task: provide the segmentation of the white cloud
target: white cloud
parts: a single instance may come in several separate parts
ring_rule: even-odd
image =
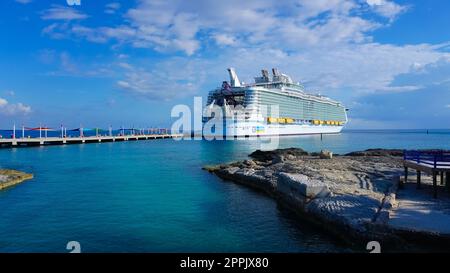
[[[125,59],[129,58],[129,55],[125,54],[118,54],[117,57],[119,59]]]
[[[233,48],[221,53],[216,59],[210,60],[208,72],[211,74],[211,78],[226,79],[225,67],[234,66],[242,79],[247,82],[252,81],[261,68],[267,68],[278,67],[287,74],[291,75],[294,80],[303,82],[308,90],[319,90],[328,94],[340,89],[345,90],[339,97],[379,91],[391,92],[412,91],[417,87],[411,85],[405,86],[392,86],[391,83],[396,75],[409,72],[413,63],[418,62],[427,64],[436,62],[445,54],[437,51],[435,46],[425,44],[412,46],[404,46],[386,45],[375,43],[366,43],[362,44],[345,44],[334,47],[331,51],[320,47],[289,53],[281,49],[265,48]],[[204,64],[199,64],[199,68]]]
[[[222,1],[212,3],[206,0],[188,1],[175,0],[171,1],[140,1],[137,7],[129,9],[125,14],[124,23],[114,27],[99,27],[95,28],[83,26],[61,29],[55,27],[45,32],[60,32],[71,31],[73,35],[84,37],[92,41],[105,42],[112,38],[139,48],[151,48],[162,52],[183,51],[188,55],[192,55],[202,47],[202,43],[209,41],[201,36],[212,38],[218,45],[235,45],[237,41],[243,44],[258,46],[265,44],[293,50],[309,46],[326,44],[330,47],[336,44],[350,42],[363,42],[371,39],[367,33],[382,26],[379,22],[372,21],[353,14],[352,11],[363,11],[364,9],[360,2],[355,0],[326,0],[314,1],[304,0],[299,2],[291,0],[281,2],[265,0],[251,0],[243,2],[238,0]],[[127,35],[114,36],[110,34],[127,28]]]
[[[121,4],[117,2],[111,2],[113,3],[109,3],[105,5],[105,10],[104,12],[108,14],[114,14],[121,8]]]
[[[207,63],[199,59],[173,58],[152,66],[144,65],[138,67],[122,62],[117,65],[123,70],[123,78],[117,81],[117,87],[130,93],[139,96],[154,100],[167,100],[184,97],[191,96],[197,93],[201,86],[205,83],[207,71],[206,72]],[[172,69],[176,66],[178,69]],[[184,69],[179,69],[181,66]]]
[[[389,86],[383,87],[377,90],[378,91],[383,91],[391,93],[396,92],[408,92],[418,90],[424,87],[422,86],[410,85],[407,85],[403,86]]]
[[[64,21],[79,20],[86,19],[88,16],[75,8],[67,6],[65,6],[53,5],[52,7],[42,12],[41,19],[46,20],[66,20]]]
[[[124,69],[131,70],[135,68],[131,65],[125,62],[120,62],[119,61],[118,66]]]
[[[6,107],[4,106],[8,105],[8,101],[2,98],[0,98],[0,107]]]
[[[19,102],[14,104],[9,103],[6,99],[0,97],[0,114],[6,115],[9,116],[21,114],[27,114],[31,112],[31,107],[23,104]]]
[[[221,54],[212,59],[206,59],[199,57],[179,57],[168,58],[150,65],[139,65],[130,69],[129,59],[126,64],[119,63],[123,70],[120,74],[124,75],[117,84],[122,89],[152,99],[171,99],[196,94],[204,94],[209,90],[220,85],[221,81],[229,79],[225,67],[235,66],[241,80],[247,82],[253,82],[253,77],[258,74],[261,68],[279,67],[281,71],[291,75],[294,80],[304,83],[308,91],[316,91],[340,100],[349,101],[353,98],[372,93],[388,93],[411,92],[421,88],[420,83],[392,84],[397,75],[410,72],[414,63],[432,64],[440,60],[443,54],[437,51],[435,46],[425,44],[413,46],[405,46],[383,45],[375,43],[367,43],[359,45],[344,45],[337,47],[331,52],[325,52],[320,48],[294,53],[288,53],[281,49],[265,48],[230,48],[221,52]]]
[[[390,85],[394,88],[404,88],[415,86],[410,90],[398,90],[367,94],[363,94],[355,98],[355,103],[346,105],[350,108],[349,115],[353,118],[365,121],[370,121],[374,124],[364,124],[353,120],[349,123],[354,127],[365,128],[378,127],[374,121],[378,121],[383,127],[398,128],[422,128],[425,123],[427,128],[442,128],[450,119],[450,112],[445,106],[450,100],[450,81],[448,81],[448,77],[450,69],[450,62],[445,57],[431,64],[423,66],[419,71],[413,70],[409,72],[397,75]]]
[[[104,43],[111,39],[121,42],[125,41],[135,36],[136,30],[130,27],[124,25],[115,27],[114,28],[110,27],[102,27],[95,29],[77,25],[71,27],[71,32],[79,37],[85,38],[87,40],[91,42],[100,43]]]
[[[392,1],[386,0],[367,0],[367,4],[373,8],[375,12],[382,16],[386,17],[392,20],[396,18],[398,15],[407,10],[407,6],[402,6]]]
[[[68,25],[64,23],[62,24],[57,23],[53,23],[43,28],[42,33],[43,34],[50,36],[53,39],[64,39],[69,37],[68,30]]]
[[[99,43],[113,42],[115,50],[121,45],[154,50],[165,53],[164,59],[149,66],[141,66],[138,59],[127,58],[126,63],[120,60],[122,77],[116,82],[120,88],[152,98],[173,98],[184,92],[175,92],[176,88],[186,89],[190,94],[211,88],[212,79],[218,82],[226,77],[225,68],[233,65],[247,82],[262,68],[278,67],[298,81],[303,81],[308,89],[319,90],[326,94],[347,90],[336,97],[348,97],[377,91],[386,92],[403,92],[416,90],[421,85],[391,85],[396,76],[435,62],[450,54],[441,49],[446,45],[417,44],[413,45],[398,45],[377,43],[371,35],[374,30],[390,26],[383,18],[365,15],[375,13],[392,20],[407,8],[388,0],[320,0],[316,1],[302,0],[273,1],[269,0],[223,1],[192,0],[150,1],[140,0],[138,5],[124,12],[124,20],[115,26],[88,26],[68,22],[51,24],[43,32],[55,38],[76,37]],[[171,92],[161,93],[160,88],[164,89],[164,84],[174,85]],[[200,71],[206,71],[209,76],[207,80]],[[174,52],[183,54],[167,55]]]
[[[230,35],[221,33],[217,33],[212,36],[217,44],[220,45],[230,46],[231,45],[235,45],[237,41],[236,42],[236,38]]]
[[[79,59],[81,55],[74,55],[74,52],[51,50],[47,49],[43,49],[37,54],[36,58],[43,64],[47,67],[53,70],[42,72],[41,75],[48,76],[81,77],[110,77],[114,72],[110,69],[110,65],[102,62],[89,62]]]
[[[349,13],[353,9],[358,7],[354,1],[348,0],[323,0],[309,1],[299,1],[299,5],[301,6],[300,15],[303,19],[311,18],[327,12],[334,14],[345,15]]]
[[[68,52],[62,52],[59,57],[60,57],[60,64],[63,71],[70,73],[76,73],[78,69],[77,69],[76,65],[72,62],[71,57]]]

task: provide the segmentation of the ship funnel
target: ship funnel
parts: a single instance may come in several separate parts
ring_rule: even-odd
[[[273,76],[279,76],[280,74],[277,68],[272,68]]]
[[[234,68],[229,68],[226,70],[228,70],[230,78],[230,83],[232,87],[241,87],[241,84],[236,73]]]

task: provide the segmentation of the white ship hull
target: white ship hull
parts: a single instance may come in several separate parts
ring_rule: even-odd
[[[303,135],[316,134],[336,134],[341,132],[343,126],[299,124],[271,124],[256,122],[240,122],[225,126],[211,133],[204,132],[204,137],[228,137],[226,138],[235,137],[240,137],[271,136]]]

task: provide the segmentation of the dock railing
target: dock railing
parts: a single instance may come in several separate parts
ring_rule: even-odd
[[[412,161],[418,164],[426,165],[435,169],[440,168],[450,168],[450,151],[442,150],[404,150],[404,160]]]

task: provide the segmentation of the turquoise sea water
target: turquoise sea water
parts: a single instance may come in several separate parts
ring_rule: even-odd
[[[34,179],[0,192],[0,252],[68,252],[65,248],[68,241],[79,241],[83,252],[286,252],[308,252],[347,251],[347,247],[316,228],[299,220],[291,213],[263,194],[232,183],[224,182],[201,169],[202,165],[226,162],[242,159],[259,147],[259,140],[221,141],[192,141],[153,140],[145,141],[6,149],[0,149],[0,168],[11,168],[33,173]],[[310,151],[329,149],[336,153],[342,153],[370,148],[450,148],[450,130],[434,130],[427,134],[424,130],[406,131],[346,131],[339,135],[314,136],[286,137],[280,139],[280,147],[300,147]]]

